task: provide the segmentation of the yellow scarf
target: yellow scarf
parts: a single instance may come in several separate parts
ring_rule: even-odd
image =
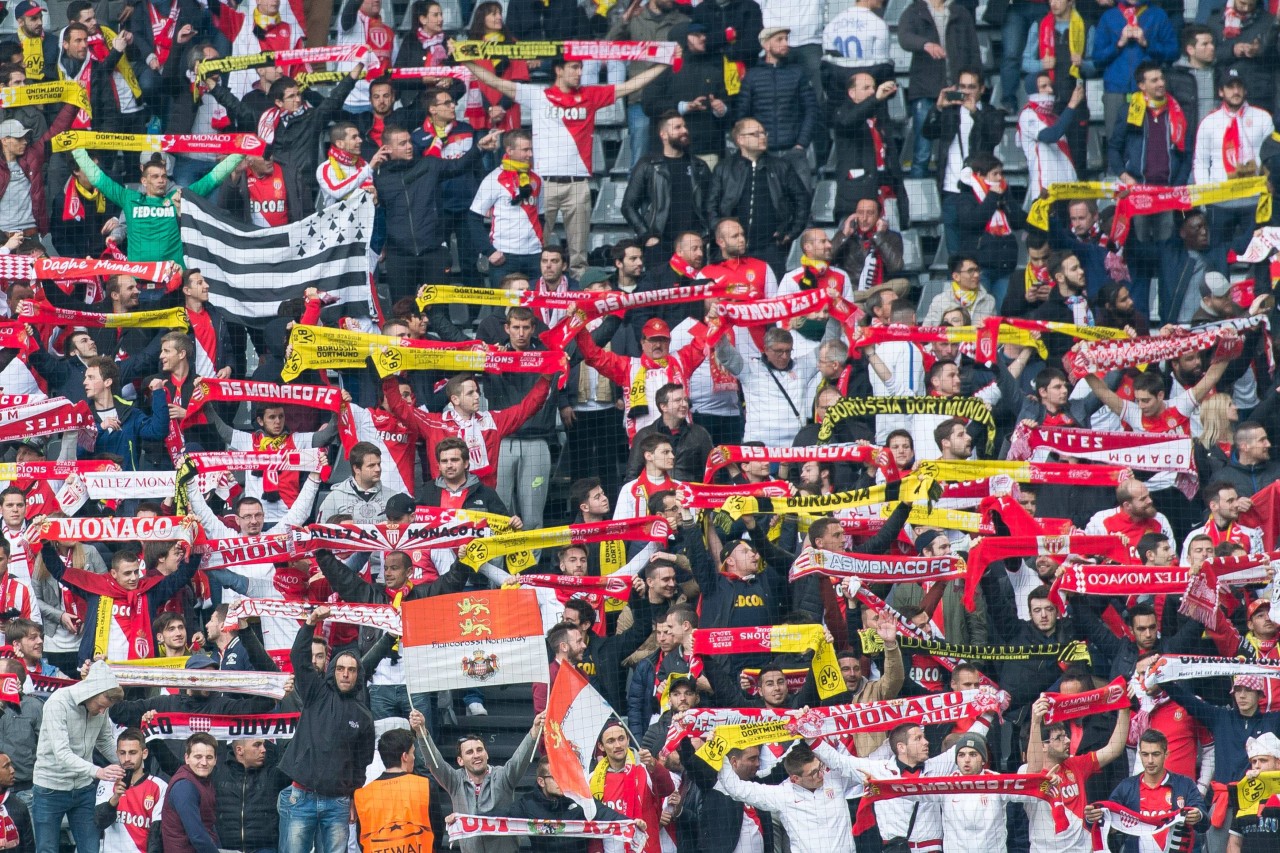
[[[979,290],[969,291],[961,288],[957,282],[951,281],[951,288],[953,297],[959,305],[967,309],[972,309],[977,301]]]
[[[501,161],[501,167],[503,170],[515,172],[518,176],[517,180],[520,187],[525,187],[530,185],[531,181],[530,175],[531,163],[527,163],[513,160],[504,157]]]
[[[594,799],[603,800],[606,776],[609,771],[609,761],[602,757],[593,770],[589,782],[591,792]],[[628,749],[623,772],[634,766],[638,760],[634,750]]]
[[[105,195],[99,190],[95,188],[86,189],[79,184],[73,177],[72,182],[78,194],[87,202],[93,202],[95,209],[98,214],[105,214],[107,202]]]
[[[23,65],[28,79],[34,81],[40,81],[44,79],[44,52],[42,39],[36,38],[22,38]]]
[[[253,13],[253,22],[255,27],[264,31],[281,22],[281,18],[279,14],[272,16],[263,15],[255,6]]]
[[[121,75],[135,98],[141,98],[141,89],[135,74],[125,55],[121,55],[115,68]],[[109,46],[115,39],[117,34],[108,27],[101,26],[100,30],[105,43]]]
[[[649,410],[649,399],[647,395],[647,370],[642,361],[639,368],[631,382],[628,402],[630,417],[637,418],[645,416]],[[654,360],[655,365],[659,368],[665,369],[668,365],[668,358],[660,361]]]

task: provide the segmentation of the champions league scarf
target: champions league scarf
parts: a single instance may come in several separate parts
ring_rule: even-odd
[[[817,574],[835,578],[857,577],[864,583],[920,583],[944,581],[965,576],[964,561],[958,557],[878,556],[839,552],[805,547],[790,568],[789,580],[793,582],[808,575]]]
[[[148,740],[175,740],[184,741],[192,735],[198,733],[210,734],[220,741],[231,741],[244,738],[289,739],[295,735],[300,713],[209,715],[176,713],[157,713],[141,727]]]
[[[1175,359],[1186,353],[1214,350],[1213,361],[1229,360],[1239,354],[1241,345],[1234,325],[1223,324],[1194,330],[1177,330],[1168,336],[1152,336],[1112,341],[1085,341],[1077,344],[1063,357],[1064,365],[1073,379],[1087,374],[1102,375],[1120,369]]]
[[[1086,466],[1039,462],[972,460],[926,460],[918,463],[914,470],[916,474],[945,482],[964,482],[987,481],[994,477],[1004,477],[1018,483],[1075,485],[1084,486],[1116,486],[1129,478],[1126,467],[1117,465]]]
[[[934,480],[913,475],[902,480],[829,495],[802,495],[794,497],[776,498],[745,496],[730,497],[723,504],[722,511],[734,519],[750,514],[827,514],[840,510],[869,506],[895,501],[914,502],[933,501],[941,496],[941,491]]]
[[[839,462],[866,465],[875,465],[884,475],[887,482],[900,479],[901,473],[887,449],[868,445],[834,444],[796,447],[763,447],[744,445],[720,445],[713,448],[707,459],[704,481],[711,484],[716,473],[728,465],[741,465],[748,462],[787,463],[813,461],[834,463]]]
[[[976,592],[988,565],[994,561],[1033,556],[1049,556],[1060,559],[1072,554],[1122,562],[1132,559],[1135,555],[1122,536],[1108,534],[1094,535],[1032,536],[1028,535],[983,537],[969,552],[964,605],[970,610],[974,609]]]
[[[263,156],[267,144],[255,135],[239,133],[231,134],[134,134],[71,130],[58,134],[52,141],[52,149],[55,153],[84,148],[102,150],[138,152],[162,152],[188,155],[195,154]]]
[[[561,349],[510,351],[487,347],[479,351],[447,348],[427,348],[401,345],[381,348],[371,354],[381,379],[404,370],[433,370],[450,372],[529,373],[550,374],[568,372],[568,355]]]
[[[640,61],[673,66],[679,71],[679,61],[675,54],[676,43],[668,41],[584,41],[580,40],[499,42],[476,40],[458,40],[453,43],[452,55],[456,62],[474,62],[482,60],[535,60],[561,56],[568,61],[598,60],[603,61]]]
[[[1212,184],[1174,186],[1134,185],[1125,188],[1125,192],[1117,201],[1110,239],[1113,246],[1123,247],[1129,234],[1131,218],[1138,215],[1150,215],[1168,211],[1189,210],[1195,207],[1259,196],[1267,192],[1265,176],[1232,179]],[[1263,210],[1264,202],[1260,197],[1258,211]],[[1142,95],[1135,93],[1134,100],[1142,100]],[[1170,97],[1171,106],[1175,103]]]
[[[1138,470],[1157,472],[1177,472],[1176,487],[1189,499],[1194,498],[1198,483],[1191,437],[1173,433],[1140,433],[1124,431],[1104,431],[1068,427],[1028,426],[1019,423],[1010,439],[1009,458],[1016,460],[1047,458],[1049,453]],[[1069,466],[1075,470],[1086,471],[1093,466]],[[1093,485],[1084,481],[1081,485]]]
[[[0,278],[12,280],[44,279],[62,281],[117,275],[127,275],[141,280],[166,283],[181,275],[181,268],[172,261],[145,262],[103,258],[34,257],[10,254],[0,256]],[[78,325],[95,325],[79,318],[86,315],[93,316],[90,312],[76,312],[28,300],[20,308],[20,316],[28,322],[37,322],[31,317],[57,316],[60,322]],[[151,314],[159,312],[132,312],[143,314]],[[174,325],[185,327],[185,321]],[[96,324],[109,327],[109,323]],[[126,315],[104,315],[109,317]]]
[[[314,64],[352,62],[365,62],[370,51],[366,45],[358,44],[259,52],[255,54],[238,55],[199,62],[195,68],[197,77],[203,80],[214,74],[228,73],[272,65],[283,66],[302,64]]]
[[[616,821],[556,820],[528,819],[458,814],[455,821],[447,827],[449,844],[465,839],[492,836],[543,838],[550,836],[558,837],[592,839],[597,843],[607,839],[619,839],[625,842],[630,853],[641,853],[647,841],[647,834],[632,820]]]
[[[887,415],[913,416],[918,415],[937,415],[962,418],[976,421],[986,427],[988,438],[986,452],[992,454],[996,429],[992,412],[982,400],[968,397],[956,397],[950,398],[932,397],[883,396],[866,398],[843,398],[828,408],[819,432],[819,441],[829,441],[840,421],[848,418]]]
[[[528,531],[511,532],[488,538],[470,541],[459,560],[474,570],[497,557],[516,552],[547,548],[552,548],[614,540],[664,542],[670,534],[669,526],[662,517],[651,516],[632,519],[594,522]]]
[[[397,636],[401,635],[402,629],[400,614],[393,605],[335,603],[327,605],[331,611],[327,621],[377,629]],[[305,620],[317,605],[310,602],[273,599],[240,598],[228,611],[227,623],[237,625],[241,617],[276,617],[284,619]]]
[[[19,463],[0,463],[0,482],[8,482],[16,480],[49,480],[60,481],[74,475],[82,475],[101,472],[120,472],[119,466],[112,462],[103,460],[85,460],[81,461],[38,461]]]
[[[1081,718],[1130,707],[1127,681],[1122,677],[1118,677],[1103,687],[1075,694],[1066,694],[1050,692],[1043,694],[1049,706],[1044,719],[1045,725],[1051,725],[1068,720]]]
[[[750,628],[694,629],[691,650],[694,656],[717,654],[744,654],[760,652],[797,653],[814,650],[811,666],[820,698],[826,699],[847,689],[832,646],[826,639],[821,625],[781,625]]]

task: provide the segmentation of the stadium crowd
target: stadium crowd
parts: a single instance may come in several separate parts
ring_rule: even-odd
[[[1251,0],[987,0],[596,0],[447,1],[323,0],[18,0],[0,7],[0,569],[0,847],[32,853],[101,849],[107,853],[420,853],[455,838],[467,853],[853,851],[1051,853],[1260,853],[1280,850],[1280,595],[1280,463],[1270,457],[1280,418],[1273,252],[1280,248],[1277,8]],[[392,627],[412,602],[450,595],[478,617],[495,589],[534,589],[550,679],[533,683],[509,725],[486,720],[511,689],[511,662],[465,657],[466,689],[415,662],[425,644]],[[339,212],[355,223],[370,208],[361,299],[333,287],[307,241]],[[612,711],[572,760],[592,797],[565,771],[563,687],[575,671]],[[244,241],[197,264],[192,209],[205,210]],[[626,187],[604,175],[599,132],[611,112]],[[274,266],[258,260],[261,232],[300,242],[299,259]],[[597,213],[611,198],[627,237],[601,242]],[[113,274],[60,275],[58,258],[115,264]],[[922,239],[936,242],[940,281],[923,277]],[[441,369],[461,352],[483,355],[484,370]],[[492,763],[504,724],[519,744]]]

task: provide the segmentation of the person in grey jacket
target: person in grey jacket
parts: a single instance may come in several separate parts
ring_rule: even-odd
[[[56,691],[47,701],[44,708],[44,726],[38,743],[33,777],[34,789],[33,821],[38,853],[58,853],[61,825],[64,815],[68,819],[77,850],[92,851],[99,846],[99,835],[94,815],[97,780],[114,782],[124,778],[124,770],[117,763],[100,768],[92,762],[95,749],[108,756],[115,755],[115,732],[107,711],[125,696],[107,662],[99,661],[91,665],[84,680]]]
[[[450,796],[452,812],[479,815],[505,815],[514,803],[516,788],[536,757],[536,752],[546,712],[537,713],[529,732],[514,752],[510,762],[500,767],[491,766],[483,739],[478,736],[463,736],[458,743],[457,767],[450,767],[439,751],[426,728],[425,717],[416,709],[409,716],[410,724],[421,745],[428,771]],[[515,836],[463,839],[461,843],[461,853],[516,853],[517,843]]]
[[[43,701],[32,694],[23,693],[18,704],[7,700],[0,702],[0,752],[10,756],[14,772],[14,780],[9,790],[30,808],[33,804],[32,775],[36,759],[36,752],[43,716]],[[25,682],[26,676],[23,664],[15,659],[0,660],[0,677],[12,675],[18,678],[20,684]]]

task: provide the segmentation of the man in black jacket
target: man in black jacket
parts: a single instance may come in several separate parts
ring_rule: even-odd
[[[870,72],[860,71],[850,77],[847,90],[847,97],[835,111],[832,123],[835,133],[836,155],[836,197],[834,210],[836,222],[852,214],[862,199],[874,199],[879,203],[882,191],[887,187],[898,199],[901,213],[907,201],[899,172],[897,151],[890,138],[887,112],[883,105],[897,93],[897,83],[891,79],[878,84]]]
[[[278,770],[280,753],[275,743],[269,744],[262,738],[242,738],[228,744],[226,753],[215,766],[213,780],[216,793],[215,817],[219,840],[235,850],[254,851],[274,848],[278,841],[278,814],[274,805],[279,792],[290,784],[290,780]]]
[[[704,853],[735,853],[743,830],[745,805],[717,789],[718,775],[696,752],[690,738],[685,738],[680,744],[679,751],[682,767],[701,794],[701,807],[698,824],[698,849]],[[775,768],[778,777],[756,778],[760,765],[760,747],[754,746],[741,749],[730,749],[725,757],[735,774],[744,781],[759,782],[779,782],[786,776],[779,761]],[[759,849],[767,851],[773,850],[773,821],[769,815],[759,816],[751,809],[761,840]]]
[[[596,620],[596,612],[589,603],[581,599],[571,599],[564,604],[563,621],[580,629],[587,647],[577,667],[600,692],[613,708],[626,708],[623,680],[626,673],[621,662],[631,656],[648,637],[653,628],[652,611],[647,594],[638,593],[634,585],[628,602],[636,621],[625,631],[609,636],[600,636],[592,630]]]
[[[722,57],[735,65],[739,77],[745,75],[746,69],[756,64],[759,53],[759,38],[763,28],[763,14],[756,0],[716,0],[695,6],[692,13],[693,24],[702,26],[707,34],[706,49],[710,54]]]
[[[732,138],[739,151],[721,161],[713,174],[708,209],[712,221],[733,217],[741,223],[747,238],[747,255],[765,260],[778,276],[783,275],[791,242],[801,233],[809,219],[810,198],[794,169],[782,158],[767,153],[769,142],[764,126],[754,118],[744,118],[733,125]]]
[[[706,27],[700,24],[682,23],[671,28],[670,39],[680,45],[683,51],[681,67],[668,69],[661,78],[662,83],[645,88],[641,98],[642,108],[649,119],[659,120],[675,105],[685,120],[690,136],[689,152],[705,161],[713,169],[724,150],[725,129],[729,123],[729,96],[726,89],[724,61],[721,55],[708,52],[708,37]]]
[[[557,821],[572,820],[584,820],[585,816],[580,805],[565,796],[550,772],[548,758],[540,757],[535,765],[535,789],[521,797],[509,810],[510,816],[524,819]],[[584,838],[562,837],[551,834],[547,835],[535,834],[529,838],[533,853],[587,853],[589,841]],[[597,801],[594,821],[619,821],[629,819],[602,802]],[[645,829],[644,822],[640,821],[640,828]]]
[[[474,475],[469,472],[469,452],[465,442],[454,435],[441,440],[434,448],[441,476],[426,482],[417,494],[417,501],[421,506],[442,507],[447,504],[455,508],[494,513],[500,515],[509,515],[507,506],[495,491],[484,484]]]
[[[707,430],[689,420],[689,398],[684,386],[677,384],[668,384],[658,389],[654,398],[661,416],[658,420],[637,432],[625,475],[626,480],[635,479],[644,468],[644,459],[640,447],[645,436],[656,433],[670,438],[676,460],[671,476],[682,482],[701,482],[705,473],[706,461],[712,449],[712,440]]]
[[[384,145],[390,157],[375,175],[374,182],[380,205],[385,209],[387,226],[385,262],[391,301],[413,296],[421,283],[442,281],[446,272],[449,252],[445,246],[438,208],[440,187],[443,180],[457,176],[473,168],[484,152],[495,150],[498,143],[497,131],[492,132],[481,139],[461,157],[451,160],[434,157],[415,158],[410,130],[392,126],[383,133]]]
[[[320,151],[317,142],[323,130],[336,117],[356,83],[364,75],[364,64],[359,62],[318,106],[312,106],[303,96],[296,82],[290,77],[281,77],[270,86],[267,96],[273,107],[262,113],[235,97],[227,87],[225,79],[209,93],[223,106],[239,130],[258,134],[268,144],[271,158],[281,166],[287,191],[287,207],[294,222],[314,213],[318,186],[315,175],[319,162]]]
[[[294,736],[280,764],[280,769],[294,783],[281,791],[277,798],[281,838],[315,838],[317,850],[332,851],[346,849],[351,796],[364,782],[366,769],[374,756],[375,732],[373,717],[362,696],[364,680],[359,659],[350,650],[337,653],[324,676],[314,668],[311,651],[316,626],[330,614],[330,608],[322,605],[311,612],[298,632],[290,653],[295,679],[295,691],[303,710]],[[333,560],[332,555],[322,550],[322,554]],[[354,600],[342,594],[342,600]]]
[[[662,115],[656,124],[662,149],[641,159],[629,180],[620,211],[644,245],[646,265],[651,267],[663,263],[673,251],[677,236],[686,231],[709,232],[710,226],[705,207],[712,179],[711,171],[703,161],[690,153],[690,135],[684,118],[673,109]]]
[[[774,151],[789,163],[803,182],[807,192],[813,192],[813,173],[807,161],[806,150],[821,128],[817,97],[804,66],[790,59],[789,29],[784,27],[768,27],[759,32],[759,42],[763,50],[762,61],[748,70],[735,103],[735,118],[754,117],[763,124]]]

